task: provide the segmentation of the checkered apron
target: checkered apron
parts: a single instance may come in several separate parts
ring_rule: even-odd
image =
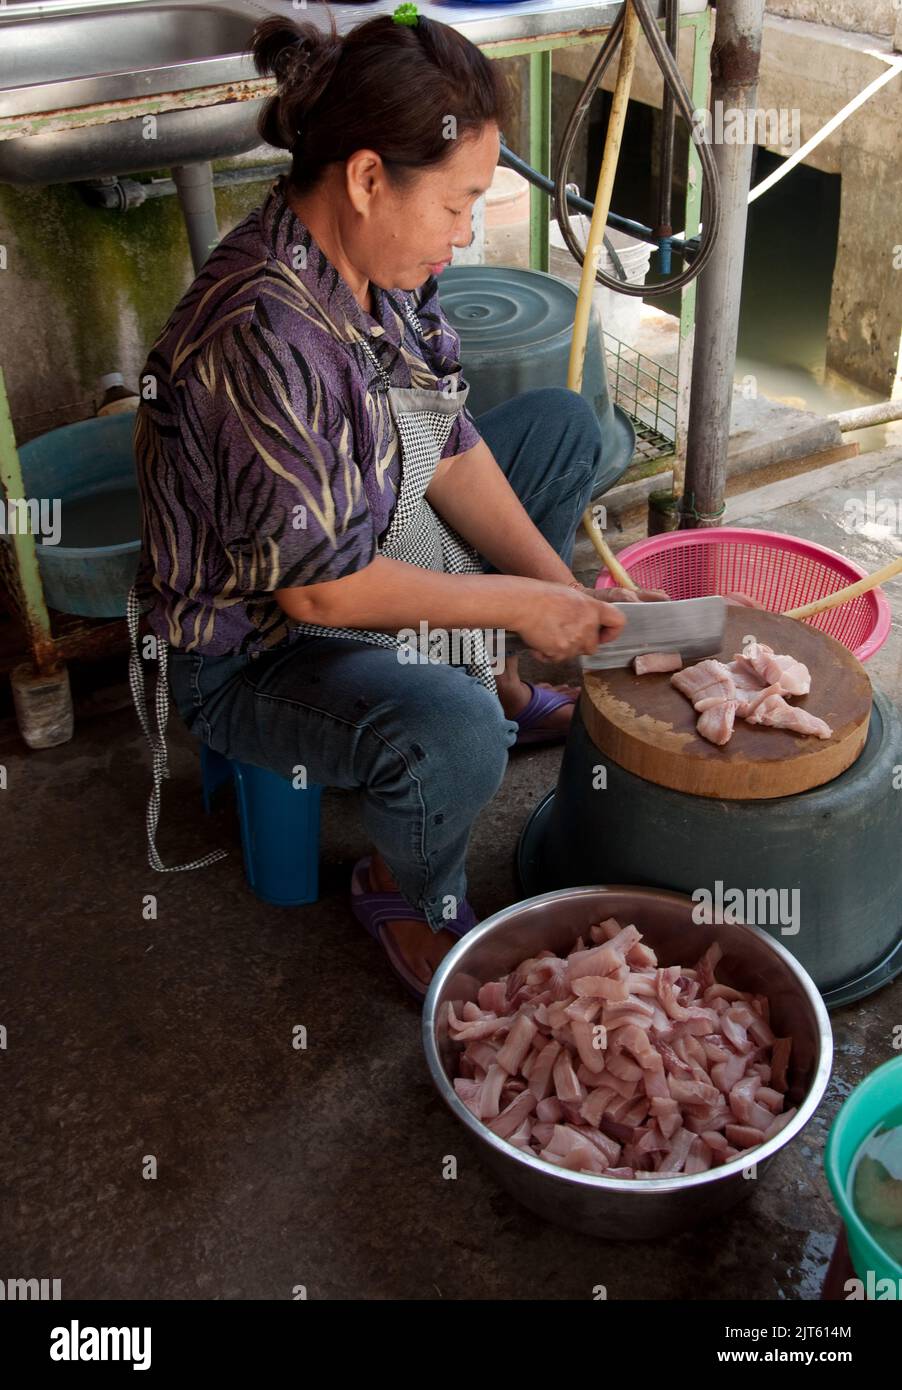
[[[377,549],[385,557],[430,570],[449,573],[484,573],[478,553],[441,520],[425,497],[458,411],[464,407],[469,391],[469,384],[451,395],[432,390],[391,387],[390,380],[365,339],[360,340],[375,368],[380,389],[387,393],[389,407],[398,432],[401,460],[400,491],[389,528]],[[457,636],[457,645],[470,656],[465,669],[495,694],[496,685],[482,630],[462,629]],[[300,623],[292,625],[292,630],[320,636],[338,636],[392,648],[409,647],[409,639],[383,632]],[[403,311],[418,335],[424,330],[406,298]],[[433,654],[429,660],[446,659]]]

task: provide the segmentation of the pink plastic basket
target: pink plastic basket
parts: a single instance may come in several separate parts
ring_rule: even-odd
[[[740,592],[759,602],[769,611],[782,612],[828,595],[866,576],[866,570],[826,547],[774,532],[736,528],[714,528],[704,530],[663,533],[627,547],[616,556],[638,587],[663,589],[676,599]],[[889,602],[879,588],[804,621],[834,637],[864,662],[884,644],[892,623]],[[612,587],[614,582],[606,572],[595,582],[598,588]]]

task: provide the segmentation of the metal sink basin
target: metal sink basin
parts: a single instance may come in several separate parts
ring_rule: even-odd
[[[7,2],[0,10],[0,128],[12,118],[22,133],[0,141],[0,180],[17,185],[64,182],[209,160],[247,151],[260,142],[254,125],[264,100],[247,48],[260,11],[237,0],[200,4],[190,0],[123,0],[113,5],[18,6]],[[198,105],[197,90],[222,85],[228,88],[213,105]],[[102,124],[85,124],[84,107],[108,107],[110,112]],[[147,112],[158,96],[171,109]]]

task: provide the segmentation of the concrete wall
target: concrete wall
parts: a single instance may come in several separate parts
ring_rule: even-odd
[[[98,375],[120,369],[128,384],[136,384],[149,347],[193,276],[185,231],[176,197],[155,198],[125,213],[89,207],[73,185],[22,188],[0,185],[0,244],[6,247],[6,270],[0,273],[0,356],[17,439],[21,443],[49,429],[93,415]],[[267,185],[256,183],[216,191],[220,230],[225,233],[262,199]],[[254,162],[271,163],[275,152],[267,147],[256,153]],[[234,168],[235,160],[215,166]]]
[[[898,10],[893,0],[766,0],[766,10],[768,14],[797,19],[863,33],[890,35],[894,32]]]
[[[899,368],[899,349],[902,326],[902,272],[894,248],[902,243],[898,191],[902,185],[902,74],[883,87],[820,146],[807,161],[815,167],[841,175],[841,216],[828,329],[827,365],[866,386],[890,396]],[[808,140],[825,122],[886,69],[886,63],[865,50],[874,45],[866,39],[834,42],[835,31],[794,21],[774,19],[766,27],[759,104],[764,107],[797,106],[801,111],[801,139]]]

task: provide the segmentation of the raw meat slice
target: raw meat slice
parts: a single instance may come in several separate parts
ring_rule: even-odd
[[[507,1142],[518,1148],[529,1151],[529,1142],[532,1134],[533,1126],[530,1117],[527,1117],[515,1132],[507,1138]]]
[[[725,664],[732,677],[738,695],[743,696],[751,695],[765,687],[767,683],[759,678],[756,671],[740,656]]]
[[[765,1132],[765,1139],[768,1140],[773,1137],[783,1129],[797,1113],[797,1108],[794,1107],[784,1113],[775,1116],[771,1123]]]
[[[561,1043],[549,1039],[532,1068],[528,1079],[529,1088],[538,1100],[543,1100],[548,1096],[552,1088],[553,1080],[553,1068],[561,1049]]]
[[[537,1030],[534,1021],[521,1011],[515,1020],[503,1045],[498,1052],[495,1062],[511,1075],[516,1075],[531,1048],[532,1042]]]
[[[499,1014],[504,1011],[506,1002],[505,993],[505,986],[500,982],[490,982],[480,988],[477,998],[480,1009],[490,1013]]]
[[[774,1041],[770,1064],[771,1068],[771,1074],[770,1083],[774,1088],[785,1092],[788,1086],[788,1065],[792,1048],[792,1039],[788,1037],[782,1038],[777,1037]]]
[[[764,1132],[753,1127],[736,1124],[726,1124],[726,1139],[740,1150],[763,1144],[765,1136]]]
[[[554,1062],[553,1071],[553,1079],[555,1092],[559,1100],[563,1102],[572,1101],[580,1101],[584,1098],[581,1085],[572,1066],[571,1055],[566,1048],[562,1048]]]
[[[827,739],[833,737],[833,730],[825,721],[797,707],[789,705],[781,694],[771,694],[758,703],[746,722],[753,724],[764,724],[804,735],[812,735],[822,739]]]
[[[775,685],[761,687],[746,694],[740,700],[737,712],[740,718],[753,722],[751,717],[760,704],[772,696],[782,696],[779,687]]]
[[[681,1122],[680,1109],[677,1101],[672,1098],[667,1099],[655,1097],[651,1099],[650,1105],[652,1113],[655,1117],[662,1134],[666,1138],[670,1138],[680,1126]]]
[[[528,1090],[517,1096],[497,1117],[488,1121],[488,1126],[498,1137],[506,1139],[511,1137],[536,1107],[536,1098]]]
[[[736,700],[705,700],[700,703],[705,706],[696,724],[697,732],[708,741],[719,746],[725,745],[732,736],[738,704]]]
[[[594,1074],[598,1074],[605,1070],[605,1062],[604,1055],[601,1049],[595,1045],[595,1025],[589,1022],[577,1019],[573,1021],[571,1027],[579,1058],[588,1071]]]
[[[734,657],[736,663],[745,662],[760,679],[763,684],[779,684],[780,693],[786,695],[804,695],[810,692],[811,679],[810,672],[806,666],[791,656],[775,654],[771,647],[763,643],[751,643],[745,652]]]
[[[712,1153],[701,1137],[697,1135],[693,1140],[689,1153],[683,1168],[683,1172],[687,1176],[706,1171],[712,1166]]]
[[[565,1016],[573,1022],[586,1023],[591,1023],[603,1006],[603,999],[596,997],[579,997],[573,1002],[565,1007]]]
[[[713,659],[706,659],[671,676],[671,684],[690,699],[695,706],[700,699],[735,699],[736,694],[732,676],[725,664]]]
[[[457,1077],[453,1084],[456,1093],[463,1104],[479,1119],[480,1097],[483,1082],[479,1081]]]
[[[670,1150],[662,1162],[659,1172],[673,1174],[681,1171],[685,1163],[695,1138],[692,1132],[684,1128],[677,1131],[670,1142],[671,1144]]]
[[[480,1118],[484,1120],[496,1117],[500,1110],[500,1099],[503,1086],[508,1077],[502,1068],[494,1064],[489,1070],[482,1084],[479,1110]]]
[[[635,675],[663,672],[672,672],[681,670],[683,665],[681,656],[677,653],[653,653],[649,652],[636,657],[633,662]]]
[[[483,1038],[491,1035],[503,1028],[509,1027],[509,1020],[502,1017],[498,1018],[490,1017],[472,1021],[463,1021],[458,1019],[454,1012],[453,1004],[449,1004],[449,1026],[452,1038],[456,1041],[464,1041],[475,1038]]]

